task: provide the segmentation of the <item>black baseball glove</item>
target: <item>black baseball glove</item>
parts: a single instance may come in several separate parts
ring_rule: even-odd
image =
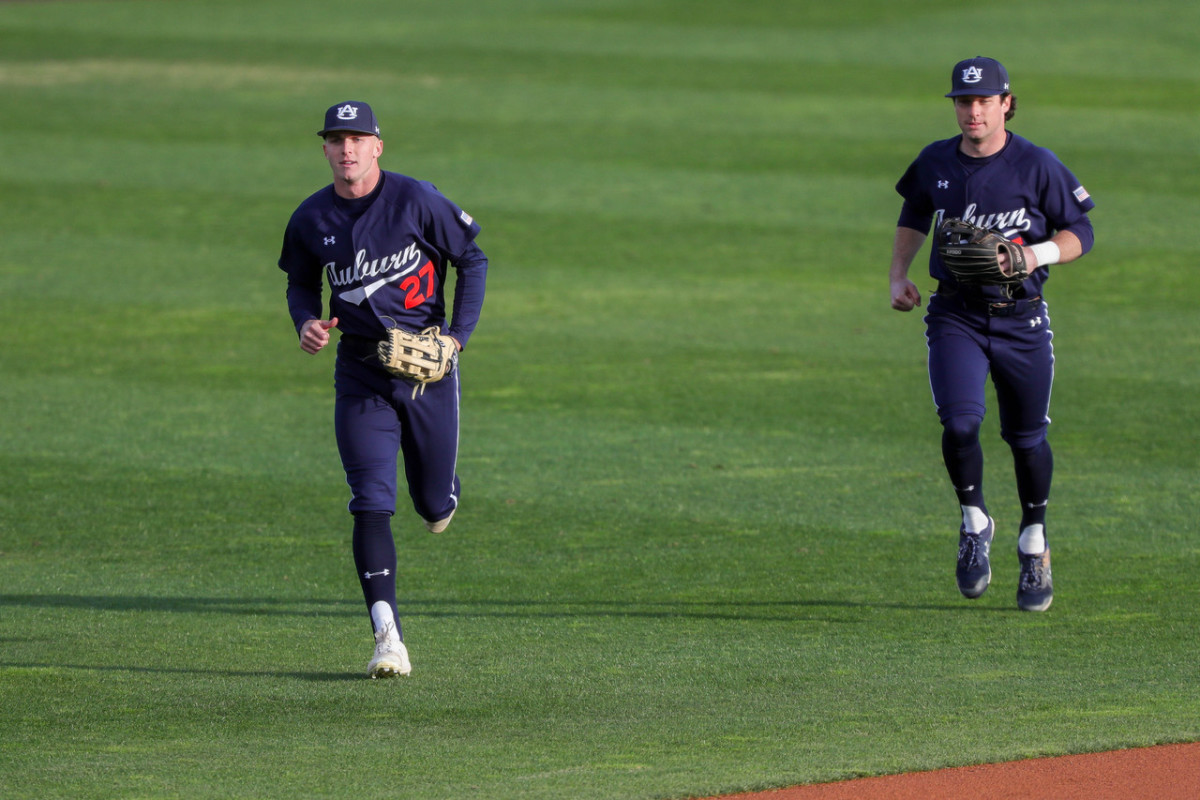
[[[993,232],[958,218],[948,218],[939,226],[937,246],[943,263],[959,283],[967,286],[998,285],[1012,288],[1022,283],[1029,275],[1024,253],[1021,246]],[[1008,255],[1009,272],[1002,271],[999,264],[999,255],[1002,251]]]

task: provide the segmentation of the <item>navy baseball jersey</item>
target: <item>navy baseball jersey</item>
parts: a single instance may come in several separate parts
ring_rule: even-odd
[[[379,184],[371,194],[357,200],[338,197],[331,184],[310,196],[293,213],[286,230],[278,266],[288,274],[288,304],[297,332],[307,320],[321,318],[323,277],[330,287],[329,318],[337,317],[342,334],[378,340],[384,337],[385,328],[395,325],[416,331],[434,325],[443,328],[446,317],[444,286],[449,263],[458,270],[452,322],[447,332],[465,346],[480,317],[488,260],[473,242],[481,229],[471,216],[441,194],[431,183],[383,170]]]
[[[1095,206],[1086,189],[1050,150],[1037,146],[1010,131],[1008,142],[1000,152],[985,158],[972,158],[960,151],[961,136],[932,143],[923,150],[895,186],[904,201],[898,225],[926,232],[945,218],[960,218],[998,232],[1021,245],[1033,245],[1047,240],[1058,231],[1070,229],[1079,238],[1085,253],[1090,249],[1094,236],[1086,213]],[[930,275],[943,284],[954,286],[954,278],[941,262],[937,247],[930,247]],[[1040,266],[1024,281],[1025,296],[1038,296],[1049,274],[1049,266]],[[999,287],[987,287],[999,297]]]

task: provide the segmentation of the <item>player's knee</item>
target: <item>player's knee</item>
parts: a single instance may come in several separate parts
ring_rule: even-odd
[[[443,492],[428,492],[412,491],[410,493],[414,509],[423,519],[436,521],[446,518],[456,507],[458,503],[457,491],[448,495]]]
[[[961,414],[949,417],[943,421],[943,440],[946,444],[959,449],[973,446],[978,440],[983,418],[973,414]]]
[[[1029,431],[1002,431],[1001,436],[1014,452],[1018,454],[1040,450],[1047,442],[1046,434],[1048,429],[1043,426]]]

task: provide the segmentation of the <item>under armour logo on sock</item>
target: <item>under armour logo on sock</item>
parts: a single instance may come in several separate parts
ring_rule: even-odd
[[[381,576],[388,577],[391,573],[390,569],[385,569],[378,572],[372,572],[368,571],[363,573],[363,578],[369,580],[374,577]]]

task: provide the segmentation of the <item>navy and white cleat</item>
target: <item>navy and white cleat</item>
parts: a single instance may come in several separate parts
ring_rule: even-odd
[[[1019,552],[1020,572],[1017,594],[1017,603],[1020,610],[1038,612],[1047,610],[1053,599],[1053,588],[1051,570],[1050,549],[1048,545],[1041,554],[1028,555]]]
[[[956,577],[959,590],[965,597],[972,599],[980,597],[986,590],[990,582],[991,574],[989,555],[995,527],[993,518],[988,517],[988,527],[982,532],[975,534],[966,533],[965,528],[960,528],[959,546],[956,569]]]

